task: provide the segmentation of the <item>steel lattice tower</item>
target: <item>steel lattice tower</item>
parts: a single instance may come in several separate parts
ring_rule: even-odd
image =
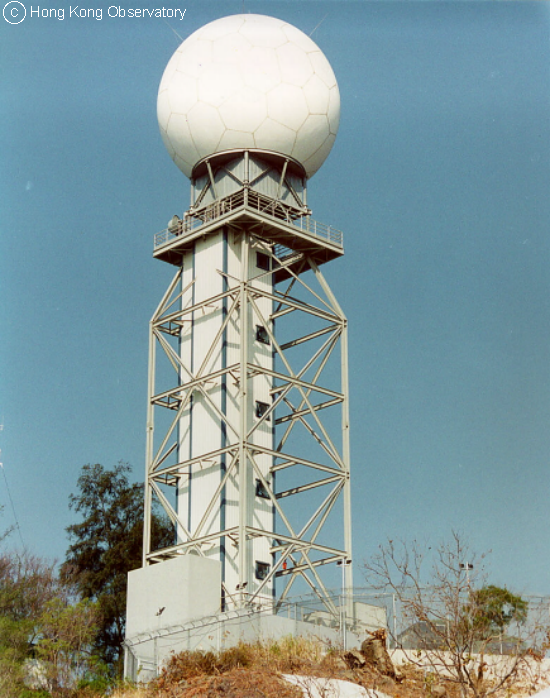
[[[144,544],[143,567],[184,555],[196,555],[222,562],[221,611],[253,604],[274,609],[303,582],[320,597],[331,614],[338,613],[323,580],[323,565],[342,563],[347,591],[352,590],[351,546],[347,321],[319,266],[343,255],[342,233],[313,220],[306,200],[307,180],[325,160],[335,138],[339,111],[338,87],[327,60],[311,40],[283,21],[243,14],[210,24],[184,43],[167,68],[159,94],[160,131],[173,158],[191,181],[191,204],[181,220],[177,216],[155,239],[154,257],[175,267],[175,274],[151,320],[150,329]],[[152,511],[158,502],[174,524],[176,538],[171,548],[151,549]],[[225,59],[216,64],[216,51],[230,47],[236,67],[227,73]],[[297,77],[285,70],[287,57]]]

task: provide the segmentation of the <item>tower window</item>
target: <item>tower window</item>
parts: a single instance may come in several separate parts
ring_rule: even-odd
[[[266,253],[257,252],[256,257],[256,265],[259,269],[269,271],[271,267],[269,255],[265,254]]]
[[[269,494],[266,488],[263,483],[260,479],[256,479],[256,485],[255,492],[256,496],[260,498],[269,499]]]
[[[255,566],[255,575],[256,579],[261,581],[265,579],[268,575],[270,570],[270,566],[269,563],[262,562],[260,561],[256,561]]]
[[[256,401],[256,403],[255,414],[258,419],[261,419],[266,413],[269,410],[270,406],[269,404],[264,402],[258,401]],[[270,417],[267,417],[265,420],[270,421]]]
[[[256,330],[255,337],[258,342],[268,345],[270,344],[269,336],[267,330],[264,326],[260,325],[256,325]]]

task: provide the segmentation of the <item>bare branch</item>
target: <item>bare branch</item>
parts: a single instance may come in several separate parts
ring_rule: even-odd
[[[541,636],[545,635],[544,624],[527,622],[528,603],[508,590],[488,584],[485,563],[486,555],[475,555],[459,532],[453,532],[450,540],[433,548],[416,540],[409,542],[388,540],[369,561],[364,562],[363,569],[367,583],[376,590],[393,595],[399,608],[401,624],[397,633],[390,632],[394,646],[410,651],[407,656],[412,663],[426,667],[460,685],[463,696],[471,695],[475,698],[490,696],[504,686],[509,687],[529,664],[536,649],[542,647]],[[509,633],[512,626],[515,634]]]

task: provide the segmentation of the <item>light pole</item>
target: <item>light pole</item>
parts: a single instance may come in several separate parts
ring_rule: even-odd
[[[468,562],[464,562],[466,563],[460,563],[460,569],[466,571],[467,581],[468,591],[470,591],[470,571],[474,569],[474,565]]]
[[[468,608],[468,624],[470,620],[469,616],[471,612],[470,597],[471,592],[470,583],[471,582],[470,577],[470,572],[474,567],[472,563],[466,562],[464,563],[460,563],[459,567],[461,571],[466,571],[468,598],[467,610]]]
[[[347,649],[347,643],[346,632],[347,628],[346,617],[346,608],[348,600],[346,597],[346,566],[352,565],[352,558],[346,558],[338,561],[336,564],[342,568],[342,582],[340,602],[340,622],[342,637],[342,644],[344,651]]]

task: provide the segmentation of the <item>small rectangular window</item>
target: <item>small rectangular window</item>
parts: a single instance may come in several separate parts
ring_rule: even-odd
[[[271,267],[270,263],[270,259],[269,255],[265,254],[266,253],[257,252],[256,257],[256,266],[262,270],[269,271]]]
[[[259,419],[263,417],[269,409],[270,405],[267,403],[259,401],[256,401],[255,415]],[[269,415],[266,419],[266,421],[270,421]]]
[[[255,575],[256,579],[261,581],[265,579],[268,575],[270,570],[270,565],[264,562],[256,561],[255,566]]]
[[[256,325],[256,330],[255,337],[258,342],[268,345],[270,345],[270,341],[268,333],[265,327],[261,325]]]
[[[269,494],[266,488],[263,483],[260,479],[256,479],[256,487],[255,492],[256,496],[260,498],[269,499]]]

